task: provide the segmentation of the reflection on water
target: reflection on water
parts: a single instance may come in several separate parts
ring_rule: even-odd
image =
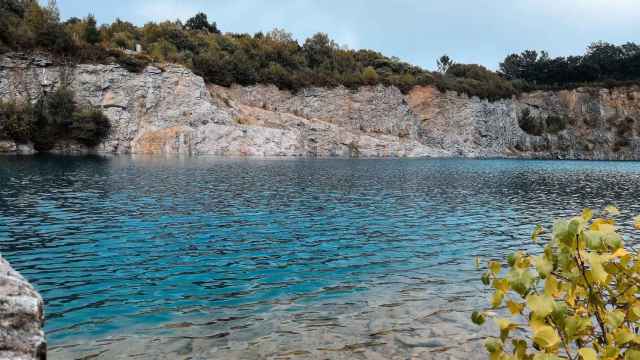
[[[81,358],[90,355],[105,359],[134,357],[146,359],[273,358],[468,358],[480,353],[475,327],[468,325],[468,310],[477,304],[481,288],[472,260],[474,256],[495,257],[522,247],[533,225],[587,206],[602,207],[612,201],[629,214],[640,213],[637,195],[640,188],[640,162],[579,162],[435,160],[255,160],[204,158],[1,157],[0,162],[0,252],[39,289],[46,301],[46,329],[53,359]]]

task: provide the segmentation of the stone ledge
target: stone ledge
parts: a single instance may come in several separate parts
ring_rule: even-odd
[[[42,327],[44,323],[44,304],[42,298],[28,281],[12,268],[8,262],[0,256],[0,360],[45,360],[47,348],[46,340]]]

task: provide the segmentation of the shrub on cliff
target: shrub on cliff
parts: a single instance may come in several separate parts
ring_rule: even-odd
[[[99,109],[93,108],[83,108],[73,114],[72,120],[68,127],[70,138],[86,146],[92,147],[100,144],[108,136],[111,129],[111,125],[109,120]]]
[[[518,123],[520,128],[528,134],[536,136],[540,136],[544,133],[545,129],[545,124],[537,117],[533,116],[528,108],[524,108],[521,112],[518,118]]]
[[[609,206],[594,220],[592,210],[585,209],[580,216],[555,221],[552,231],[548,234],[538,225],[530,238],[540,247],[540,253],[534,256],[522,251],[510,255],[505,263],[493,260],[489,262],[487,271],[482,277],[482,282],[493,290],[490,309],[473,312],[472,321],[481,326],[487,317],[493,317],[500,331],[499,337],[487,339],[485,346],[491,359],[537,360],[574,359],[592,360],[599,359],[640,359],[640,254],[630,248],[625,248],[623,238],[619,233],[614,218],[620,213],[615,207]],[[634,219],[634,227],[640,230],[640,216]]]
[[[569,124],[569,118],[565,115],[548,115],[545,117],[536,116],[532,114],[529,108],[524,108],[518,116],[518,124],[522,130],[531,135],[540,136],[546,133],[551,134],[556,134],[566,129]]]
[[[511,83],[497,74],[480,65],[472,64],[451,64],[445,74],[438,74],[435,84],[440,91],[454,91],[471,96],[476,96],[480,98],[494,100],[510,97],[518,93]]]
[[[549,115],[545,120],[546,130],[548,133],[555,134],[564,130],[567,128],[569,122],[567,116]]]
[[[35,149],[39,151],[49,151],[60,141],[74,141],[87,146],[96,146],[108,136],[111,128],[110,120],[98,109],[86,106],[79,107],[74,100],[74,93],[69,89],[62,87],[52,93],[42,96],[33,104],[29,102],[22,103],[12,102],[0,103],[0,137],[11,139],[18,143],[33,143]]]
[[[33,108],[30,103],[24,104],[19,104],[14,101],[10,102],[0,102],[0,139],[10,139],[20,144],[29,142],[32,136],[33,130]]]
[[[510,97],[517,93],[516,90],[510,82],[491,71],[480,65],[474,64],[462,64],[450,63],[446,73],[437,77],[436,85],[440,91],[454,91],[472,96],[493,100]]]

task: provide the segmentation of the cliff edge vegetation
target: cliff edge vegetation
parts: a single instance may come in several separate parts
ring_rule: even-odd
[[[629,85],[640,79],[640,47],[632,42],[619,46],[601,42],[590,44],[585,55],[551,58],[546,52],[528,51],[507,56],[497,72],[476,64],[458,64],[445,55],[440,59],[438,71],[432,72],[371,50],[353,50],[340,46],[326,34],[317,33],[300,44],[287,31],[276,29],[266,33],[246,34],[222,33],[215,22],[210,22],[206,14],[200,13],[184,22],[178,21],[152,22],[139,26],[118,19],[111,24],[98,25],[95,17],[89,14],[85,19],[71,18],[62,22],[54,0],[42,7],[36,0],[5,0],[0,3],[0,53],[15,51],[29,52],[44,51],[66,63],[119,63],[131,71],[141,72],[150,62],[169,62],[187,66],[209,83],[223,86],[238,85],[272,84],[281,89],[297,91],[304,88],[315,87],[333,88],[341,85],[351,89],[371,85],[397,86],[405,94],[418,85],[433,85],[442,91],[452,90],[472,96],[494,100],[510,97],[523,91],[573,88],[586,85],[610,86]]]

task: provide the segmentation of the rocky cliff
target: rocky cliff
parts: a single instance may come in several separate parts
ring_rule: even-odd
[[[269,86],[234,87],[228,88],[205,84],[203,80],[186,69],[175,65],[149,66],[141,73],[131,73],[116,65],[82,65],[71,67],[55,65],[47,59],[12,55],[0,59],[0,99],[34,98],[64,83],[74,89],[80,102],[100,106],[112,122],[113,129],[109,139],[94,151],[111,153],[164,154],[200,154],[242,156],[442,157],[449,156],[602,159],[640,159],[640,89],[633,87],[609,89],[582,88],[569,91],[528,93],[519,97],[492,102],[450,92],[442,93],[431,87],[418,87],[405,95],[393,87],[365,87],[358,90],[309,88],[294,94]],[[28,144],[17,145],[9,141],[2,141],[0,151],[30,151]],[[76,151],[81,149],[73,144],[62,144],[57,151]]]
[[[44,307],[42,298],[28,282],[18,273],[0,256],[0,359],[25,360],[45,360],[47,347],[42,327],[44,320]]]

